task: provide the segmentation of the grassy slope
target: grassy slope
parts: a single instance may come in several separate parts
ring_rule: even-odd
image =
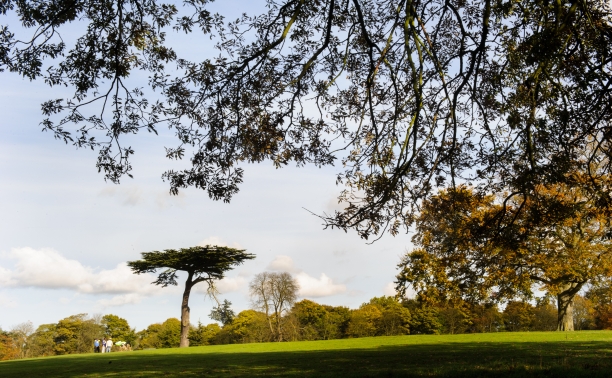
[[[193,376],[220,377],[281,376],[296,377],[425,377],[482,377],[493,376],[516,377],[609,377],[612,373],[612,331],[587,331],[570,333],[557,333],[553,332],[480,334],[431,336],[404,336],[303,342],[228,345],[104,354],[86,354],[0,362],[0,377],[150,377]]]

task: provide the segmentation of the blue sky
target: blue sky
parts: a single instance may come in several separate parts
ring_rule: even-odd
[[[162,289],[150,284],[154,276],[134,276],[125,265],[126,261],[138,259],[141,252],[211,243],[244,248],[258,257],[229,273],[227,279],[219,284],[222,299],[229,299],[237,311],[249,308],[248,283],[255,274],[268,270],[288,271],[296,277],[301,287],[300,297],[327,304],[356,307],[372,297],[392,293],[392,283],[400,257],[410,246],[410,235],[388,236],[369,246],[354,233],[323,229],[321,220],[307,212],[304,207],[316,213],[331,212],[336,208],[336,196],[342,188],[334,184],[338,167],[273,168],[270,162],[245,166],[245,181],[230,205],[210,200],[205,192],[194,189],[183,190],[179,196],[170,196],[161,175],[166,169],[186,167],[188,162],[170,162],[164,158],[164,147],[177,144],[171,131],[159,136],[143,133],[129,141],[136,152],[133,162],[135,179],[124,179],[120,186],[105,182],[95,167],[97,153],[68,146],[41,131],[40,103],[48,99],[70,96],[70,92],[46,87],[42,82],[30,82],[10,73],[1,73],[0,97],[1,130],[0,147],[0,325],[4,330],[29,319],[36,326],[79,313],[111,313],[124,317],[137,329],[180,315],[180,287]],[[208,316],[213,304],[200,289],[191,298],[192,322],[211,322]],[[242,9],[239,1],[231,1],[222,6]],[[176,40],[187,45],[198,42],[191,37]]]

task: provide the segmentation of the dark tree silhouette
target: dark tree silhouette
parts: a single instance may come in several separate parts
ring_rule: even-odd
[[[147,273],[155,273],[161,269],[166,269],[159,273],[157,280],[152,283],[164,287],[171,285],[177,285],[177,271],[183,271],[187,273],[181,307],[181,336],[180,347],[190,346],[188,337],[190,322],[189,298],[192,287],[201,282],[207,282],[210,288],[214,286],[214,281],[222,279],[225,273],[246,260],[253,259],[255,255],[247,253],[243,250],[218,246],[198,246],[176,250],[170,249],[162,251],[144,252],[141,260],[129,261],[128,264],[134,273],[138,274]]]
[[[394,234],[409,227],[421,201],[440,189],[470,182],[482,193],[500,192],[508,187],[517,188],[508,197],[528,198],[536,184],[564,184],[567,171],[582,170],[593,176],[610,173],[612,101],[612,27],[609,2],[602,0],[530,0],[526,1],[496,0],[267,0],[259,13],[227,22],[222,15],[209,12],[209,0],[186,0],[183,7],[157,0],[7,0],[0,2],[0,15],[10,15],[9,24],[0,28],[0,67],[32,79],[42,78],[50,85],[66,85],[76,90],[71,100],[54,99],[43,104],[43,129],[69,144],[99,150],[97,168],[115,183],[131,172],[130,157],[135,151],[122,143],[124,136],[145,130],[156,133],[162,123],[176,130],[178,145],[165,149],[168,159],[180,159],[190,153],[190,166],[163,174],[173,194],[190,185],[207,191],[211,198],[227,201],[240,189],[244,163],[270,161],[278,168],[290,163],[326,165],[341,161],[343,169],[336,178],[345,188],[338,197],[346,206],[342,211],[322,216],[327,226],[355,230],[364,238],[381,235],[387,230]],[[174,30],[214,39],[217,57],[193,61],[183,58],[166,42],[166,33]],[[589,162],[576,159],[588,142],[594,146],[590,156],[605,156],[601,171],[589,171]],[[74,46],[67,46],[60,35],[65,25],[77,20],[82,33]],[[128,78],[136,71],[144,71],[150,78],[147,88],[132,88]],[[609,195],[601,192],[602,203],[609,207]],[[597,190],[596,180],[584,183]]]

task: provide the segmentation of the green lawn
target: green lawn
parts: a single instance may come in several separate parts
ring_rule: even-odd
[[[293,377],[518,377],[612,377],[612,331],[585,331],[568,333],[549,332],[387,337],[304,342],[229,345],[103,354],[86,354],[0,362],[0,377],[174,377],[241,377],[264,376]]]

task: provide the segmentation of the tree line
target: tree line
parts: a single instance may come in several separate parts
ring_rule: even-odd
[[[130,327],[127,320],[113,314],[88,316],[88,314],[82,313],[80,314],[72,315],[60,320],[56,323],[42,324],[35,329],[31,322],[24,322],[13,327],[8,331],[0,330],[0,360],[40,357],[93,352],[93,342],[95,338],[110,337],[116,341],[125,341],[133,346],[137,339],[135,329]]]
[[[372,298],[354,310],[343,306],[331,306],[304,299],[293,303],[277,316],[274,312],[266,312],[253,300],[253,307],[235,314],[231,307],[231,302],[225,301],[215,308],[209,316],[218,323],[190,325],[189,336],[190,346],[286,341],[329,340],[335,339],[416,334],[445,334],[528,331],[554,331],[557,327],[557,309],[550,297],[546,296],[534,302],[524,301],[512,301],[507,303],[503,309],[492,303],[472,303],[461,301],[431,304],[415,299],[400,300],[394,297],[384,296]],[[180,347],[182,322],[174,317],[159,323],[152,324],[138,332],[130,327],[127,320],[111,314],[102,316],[98,315],[76,314],[51,324],[44,324],[35,329],[30,322],[20,324],[7,331],[0,330],[0,360],[93,352],[93,339],[105,336],[117,341],[126,341],[135,349]],[[579,330],[612,329],[612,290],[608,287],[593,287],[583,295],[577,295],[574,304],[574,329]],[[287,273],[266,273],[266,276],[281,276],[288,277]]]

